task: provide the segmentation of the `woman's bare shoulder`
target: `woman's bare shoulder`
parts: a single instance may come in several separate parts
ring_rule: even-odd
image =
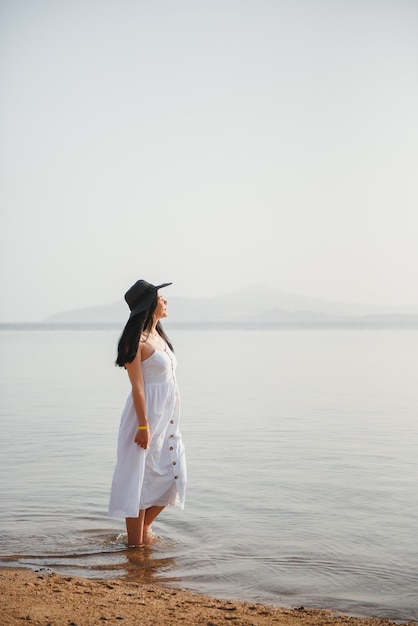
[[[140,354],[141,361],[143,361],[150,357],[154,352],[155,351],[155,347],[150,343],[147,336],[141,336],[138,348],[138,351]]]

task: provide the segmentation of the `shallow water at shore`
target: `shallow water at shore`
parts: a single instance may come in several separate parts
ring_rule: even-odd
[[[418,549],[415,536],[418,519],[417,477],[418,439],[417,408],[418,332],[413,330],[364,330],[198,331],[176,330],[170,331],[179,361],[178,379],[182,393],[182,428],[187,450],[190,477],[185,511],[166,510],[154,526],[161,540],[148,550],[127,550],[124,541],[124,522],[106,517],[107,501],[114,464],[119,416],[129,389],[126,374],[113,366],[118,330],[40,331],[1,331],[1,470],[0,563],[5,565],[50,568],[63,573],[97,578],[118,576],[150,582],[167,581],[220,597],[243,599],[292,606],[302,605],[395,619],[418,619]]]

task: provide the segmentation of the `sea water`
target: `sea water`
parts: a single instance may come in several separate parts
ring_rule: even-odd
[[[50,569],[62,573],[96,578],[123,577],[139,581],[163,581],[219,597],[293,606],[323,607],[355,615],[368,615],[402,620],[418,618],[418,383],[418,331],[393,329],[301,329],[254,330],[213,328],[209,330],[169,329],[179,363],[177,375],[182,395],[182,430],[187,452],[189,478],[186,509],[166,509],[153,526],[160,540],[151,548],[127,551],[124,521],[107,517],[108,496],[114,466],[119,419],[129,388],[127,373],[113,364],[120,329],[21,329],[5,327],[0,332],[1,367],[0,450],[0,565]]]

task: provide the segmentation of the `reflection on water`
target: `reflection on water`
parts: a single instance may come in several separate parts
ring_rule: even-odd
[[[0,558],[0,565],[7,566],[29,567],[33,569],[44,568],[51,569],[63,575],[71,575],[89,578],[106,579],[118,577],[141,583],[174,582],[179,579],[169,573],[175,570],[175,559],[164,555],[173,542],[159,539],[153,545],[136,548],[126,548],[126,534],[122,533],[116,536],[93,530],[86,530],[84,534],[89,535],[90,551],[75,550],[71,553],[39,554],[13,554],[5,555]]]

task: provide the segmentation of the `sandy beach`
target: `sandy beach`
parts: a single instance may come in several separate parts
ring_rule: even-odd
[[[353,626],[388,626],[395,622],[380,619],[351,617],[306,607],[291,609],[248,602],[221,600],[183,590],[166,587],[162,585],[144,584],[121,580],[94,580],[60,575],[50,572],[15,569],[1,569],[0,574],[0,617],[2,626],[21,626],[24,622],[38,626],[89,626],[105,624],[122,624],[126,626],[147,625],[175,625],[212,626],[230,623],[239,626],[266,626],[272,624],[284,626],[311,626],[323,624],[349,624]],[[412,625],[416,622],[403,622]]]

